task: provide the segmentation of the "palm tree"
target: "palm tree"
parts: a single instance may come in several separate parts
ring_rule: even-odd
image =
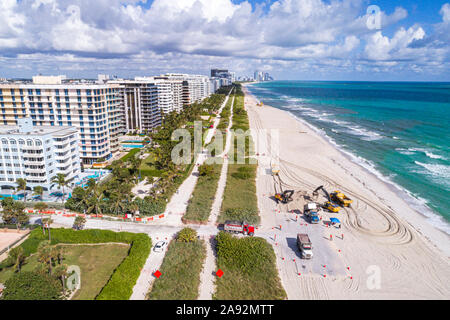
[[[63,290],[63,294],[65,294],[65,280],[67,276],[68,266],[65,264],[58,263],[60,264],[56,266],[54,270],[54,276],[60,280],[62,285]]]
[[[96,215],[101,214],[102,214],[102,208],[104,201],[103,202],[104,195],[103,191],[98,188],[94,188],[93,192],[92,190],[92,195],[89,202],[89,206],[87,212],[88,213],[94,212]]]
[[[47,227],[49,235],[49,242],[51,242],[51,237],[50,226],[54,221],[50,218],[46,218],[42,220],[43,225],[47,225]]]
[[[44,241],[39,244],[37,252],[38,261],[45,265],[47,270],[50,275],[52,274],[52,267],[54,255],[54,251],[50,245],[50,241]]]
[[[68,185],[68,183],[65,178],[66,178],[66,175],[59,173],[50,180],[55,183],[60,187],[62,187],[62,192],[63,194],[62,199],[62,203],[64,203],[65,192],[64,191],[64,187]]]
[[[20,246],[10,250],[8,257],[9,261],[15,265],[13,267],[16,273],[20,271],[23,264],[25,262],[26,256],[25,256],[23,248]]]
[[[27,182],[26,180],[22,178],[18,178],[16,181],[17,187],[16,186],[17,191],[24,191],[24,202],[26,202],[26,188]]]
[[[43,194],[44,190],[42,186],[35,186],[33,189],[33,194],[34,196],[38,196],[42,199]]]
[[[41,215],[41,219],[42,225],[43,234],[45,234],[44,224],[43,222],[44,218],[43,217],[42,212],[48,209],[48,205],[46,203],[42,202],[39,202],[34,205],[34,209],[39,211],[40,215]]]

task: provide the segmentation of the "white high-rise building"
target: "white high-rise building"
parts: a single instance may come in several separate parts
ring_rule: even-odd
[[[0,122],[4,125],[17,125],[18,118],[31,117],[33,125],[54,127],[71,126],[78,128],[80,139],[80,156],[84,164],[91,164],[101,158],[109,159],[115,153],[119,151],[119,145],[118,136],[124,132],[123,123],[123,114],[120,107],[119,87],[107,84],[96,84],[92,82],[84,81],[83,82],[65,81],[63,77],[44,77],[40,76],[34,78],[34,83],[10,82],[0,84]]]
[[[18,124],[13,126],[7,125],[0,126],[0,189],[10,189],[16,187],[16,180],[20,178],[27,180],[27,189],[31,190],[36,186],[42,186],[45,191],[55,190],[59,187],[51,180],[58,174],[64,174],[69,183],[78,182],[80,173],[79,138],[78,129],[74,127],[58,126],[33,126],[32,118],[21,118],[17,120]]]

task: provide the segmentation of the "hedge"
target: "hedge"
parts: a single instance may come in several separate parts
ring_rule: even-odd
[[[151,240],[146,234],[139,234],[124,232],[119,233],[107,230],[101,230],[93,229],[77,231],[70,229],[51,229],[51,244],[65,243],[70,244],[103,243],[127,243],[131,245],[128,256],[124,260],[116,269],[108,282],[96,298],[96,300],[128,300],[132,293],[137,280],[148,256],[152,245]],[[37,251],[38,246],[40,242],[47,239],[40,229],[36,229],[31,232],[30,236],[22,245],[25,255],[29,256]]]

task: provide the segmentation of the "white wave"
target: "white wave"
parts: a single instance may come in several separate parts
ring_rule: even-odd
[[[435,159],[440,159],[445,160],[446,158],[440,155],[437,155],[433,153],[429,149],[421,148],[410,148],[407,150],[414,152],[421,152],[425,154],[428,158]]]
[[[391,137],[395,140],[398,140],[401,139],[395,136]]]
[[[424,168],[433,176],[440,178],[448,179],[450,179],[450,166],[438,164],[430,164],[424,163],[417,161],[414,163]]]
[[[400,148],[396,148],[395,150],[404,155],[411,155],[415,154],[414,152],[410,151],[407,150],[409,149]]]
[[[432,159],[446,159],[442,156],[433,154],[434,153],[425,151],[426,156]]]
[[[349,131],[347,131],[351,134],[362,136],[364,137],[361,139],[368,141],[372,141],[379,140],[383,138],[383,136],[376,132],[370,131],[366,129],[359,126],[350,126],[348,127]]]

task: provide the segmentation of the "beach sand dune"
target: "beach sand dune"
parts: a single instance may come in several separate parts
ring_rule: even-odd
[[[254,133],[259,163],[257,181],[258,203],[261,215],[260,233],[273,245],[276,254],[280,277],[289,299],[450,299],[450,243],[448,235],[430,225],[422,215],[412,209],[392,188],[368,171],[351,160],[308,126],[284,111],[268,106],[258,107],[255,98],[246,91],[245,103],[252,129],[275,129],[265,134]],[[339,189],[353,200],[352,206],[337,213],[320,212],[322,222],[312,226],[300,213],[312,195],[312,191],[321,184],[329,193]],[[313,243],[314,258],[310,260],[301,260],[295,245],[296,233],[308,233]],[[285,189],[295,190],[294,201],[286,205],[276,204],[272,197],[280,184]],[[340,218],[343,228],[327,227],[324,223],[332,217]],[[278,160],[280,182],[271,175],[271,165]],[[326,201],[325,195],[321,193],[317,201],[321,203]]]

